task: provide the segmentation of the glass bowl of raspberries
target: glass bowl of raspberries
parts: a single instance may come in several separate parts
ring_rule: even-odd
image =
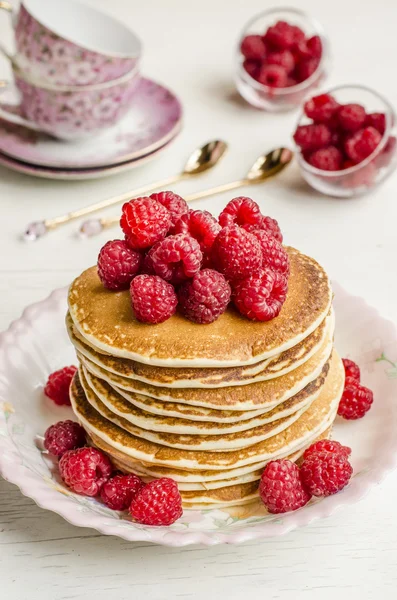
[[[366,87],[357,85],[334,87],[328,92],[313,97],[306,102],[293,137],[297,148],[297,158],[304,179],[315,189],[327,195],[347,198],[362,194],[374,188],[392,172],[396,165],[396,122],[394,109],[390,103],[376,92]]]
[[[329,42],[320,24],[300,10],[277,8],[263,12],[251,19],[243,29],[237,48],[237,65],[235,77],[237,88],[242,97],[255,107],[269,111],[286,111],[299,107],[312,90],[322,82],[328,71],[329,61]]]

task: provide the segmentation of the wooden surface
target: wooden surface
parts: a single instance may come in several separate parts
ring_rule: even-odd
[[[9,600],[126,599],[168,600],[181,598],[245,600],[251,598],[293,600],[308,599],[391,600],[397,597],[397,519],[396,514],[397,477],[395,473],[357,505],[282,538],[235,546],[175,549],[128,543],[119,539],[104,537],[92,530],[75,528],[56,515],[39,508],[9,483],[0,480],[0,598]],[[258,155],[271,147],[289,143],[297,114],[271,116],[249,108],[235,94],[232,81],[233,45],[245,20],[266,6],[261,0],[242,2],[235,0],[201,0],[200,4],[178,0],[147,0],[138,3],[127,0],[90,0],[126,21],[140,33],[145,45],[144,72],[175,89],[185,105],[185,125],[183,133],[160,161],[128,173],[98,182],[67,183],[35,180],[0,168],[1,233],[0,240],[0,329],[5,328],[29,304],[44,297],[54,288],[68,284],[75,275],[95,261],[100,245],[110,237],[117,237],[117,229],[87,242],[75,239],[75,224],[58,231],[35,244],[26,245],[17,238],[28,221],[53,216],[175,172],[194,147],[217,136],[230,141],[231,151],[219,167],[199,181],[183,183],[176,191],[191,192],[241,176]],[[361,295],[387,317],[397,321],[395,268],[397,252],[396,226],[397,220],[396,175],[374,194],[354,201],[339,201],[313,193],[302,183],[295,165],[283,177],[254,190],[241,190],[259,201],[265,212],[279,219],[287,242],[316,257],[336,280],[353,293]],[[397,95],[397,81],[390,71],[392,58],[397,54],[396,20],[397,6],[394,0],[379,0],[375,3],[337,0],[328,3],[311,0],[292,0],[288,3],[309,11],[326,25],[332,43],[334,59],[329,84],[360,82],[372,85],[395,102]],[[6,15],[0,14],[0,40],[10,39]],[[227,195],[204,204],[216,213],[231,196]],[[0,77],[8,72],[6,63],[0,63]]]

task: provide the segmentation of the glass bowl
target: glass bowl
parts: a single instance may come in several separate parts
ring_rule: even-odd
[[[344,170],[332,171],[321,170],[309,164],[304,158],[300,149],[296,147],[296,154],[301,174],[310,186],[322,193],[336,197],[346,198],[356,196],[365,193],[379,185],[395,168],[397,163],[396,142],[396,116],[393,106],[382,96],[370,88],[359,85],[342,85],[333,88],[323,93],[330,93],[340,104],[351,103],[363,104],[367,112],[379,112],[385,114],[386,122],[385,131],[380,142],[373,153],[360,163]],[[302,112],[296,126],[307,124],[312,121]]]
[[[235,67],[235,80],[238,91],[247,102],[260,109],[274,112],[279,111],[286,111],[298,108],[309,94],[323,82],[328,73],[330,64],[329,42],[321,25],[314,19],[301,10],[288,8],[278,8],[267,10],[252,18],[244,27],[239,38],[236,50]],[[243,67],[244,57],[240,50],[241,42],[247,35],[254,34],[263,35],[269,26],[273,25],[278,21],[285,21],[290,24],[298,26],[303,30],[307,37],[318,35],[322,43],[322,54],[319,64],[310,77],[298,84],[282,88],[271,87],[260,83],[250,76]]]

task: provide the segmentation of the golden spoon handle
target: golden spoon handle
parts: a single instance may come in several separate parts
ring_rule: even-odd
[[[110,206],[130,199],[159,188],[164,188],[181,180],[186,176],[185,173],[180,173],[157,182],[153,183],[105,200],[99,202],[54,218],[45,220],[45,226],[49,229],[54,229],[60,225]]]
[[[189,195],[183,197],[188,202],[194,201],[214,195],[241,187],[245,185],[255,183],[260,183],[255,181],[251,181],[247,179],[243,179],[221,185]],[[99,219],[103,230],[113,226],[119,223],[121,217],[112,217],[106,218],[107,217]]]

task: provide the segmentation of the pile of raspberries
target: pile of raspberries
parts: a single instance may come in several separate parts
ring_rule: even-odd
[[[276,220],[262,214],[257,203],[246,197],[238,197],[231,200],[216,220],[208,211],[190,210],[185,200],[174,192],[166,191],[131,200],[123,205],[120,224],[126,239],[109,241],[102,248],[98,257],[98,274],[105,288],[117,291],[129,288],[132,308],[136,319],[144,323],[157,324],[169,319],[177,310],[190,321],[201,324],[212,323],[224,312],[231,301],[241,314],[251,320],[269,321],[278,315],[286,299],[290,266],[288,254],[282,244],[282,235]]]
[[[376,149],[384,136],[386,125],[386,117],[384,113],[367,113],[362,105],[353,103],[347,104],[339,104],[331,94],[322,94],[312,98],[305,103],[304,108],[305,115],[313,121],[308,124],[298,126],[293,136],[296,143],[300,148],[304,159],[311,165],[319,169],[327,171],[337,171],[346,169],[358,164],[367,159]],[[381,161],[378,166],[382,166]]]
[[[264,35],[248,35],[242,40],[240,49],[244,58],[243,67],[250,76],[261,84],[275,88],[291,87],[308,79],[316,70],[319,65],[322,54],[322,43],[320,37],[316,35],[308,38],[298,26],[292,25],[284,21],[279,21],[267,29]]]

